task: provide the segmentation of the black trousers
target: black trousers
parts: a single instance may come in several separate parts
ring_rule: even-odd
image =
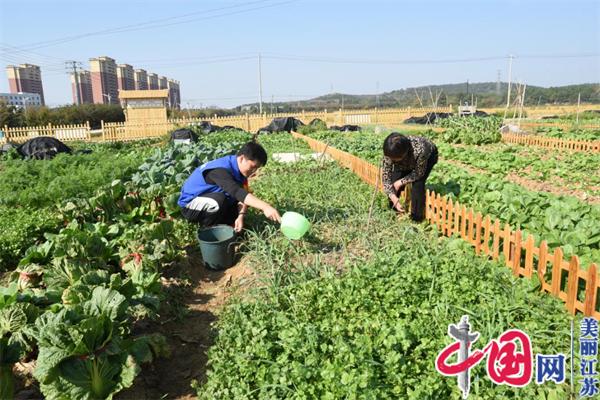
[[[237,201],[233,200],[222,193],[206,193],[194,199],[185,207],[181,209],[181,213],[187,221],[206,227],[222,224],[233,225],[239,214]]]
[[[419,180],[412,182],[411,201],[411,212],[410,216],[412,220],[419,222],[423,220],[425,216],[425,206],[426,198],[425,183],[433,167],[438,162],[438,153],[437,148],[434,148],[427,162],[426,170],[424,176]],[[411,170],[407,171],[397,171],[392,174],[392,183],[406,176],[412,172]],[[399,197],[404,188],[402,188],[395,193]],[[389,207],[393,209],[393,203],[389,200]]]

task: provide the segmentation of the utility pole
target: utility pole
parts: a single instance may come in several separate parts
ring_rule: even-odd
[[[528,85],[524,84],[522,91],[520,102],[519,117],[519,127],[521,121],[523,110],[525,97],[526,87]]]
[[[259,85],[259,113],[262,114],[262,81],[261,62],[261,55],[262,54],[258,53],[258,65]]]
[[[578,128],[579,122],[580,104],[580,99],[581,97],[579,92],[578,95],[577,111],[576,116],[576,124]]]
[[[376,107],[379,108],[379,81],[377,81],[376,84]]]
[[[506,114],[508,109],[510,105],[511,85],[512,71],[512,63],[514,56],[515,55],[510,54],[509,57],[509,67],[508,80],[508,84],[507,101],[504,115],[504,119],[506,118]]]
[[[65,63],[67,68],[71,68],[73,70],[68,73],[72,73],[74,78],[76,97],[76,104],[81,106],[82,102],[80,89],[79,75],[78,70],[78,66],[76,61],[72,60],[73,61],[66,61]]]
[[[501,88],[500,82],[501,78],[501,70],[497,70],[497,74],[496,91],[496,95],[500,96]]]

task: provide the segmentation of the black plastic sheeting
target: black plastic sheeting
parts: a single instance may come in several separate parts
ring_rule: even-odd
[[[308,125],[310,126],[321,125],[326,125],[325,121],[322,120],[318,118],[316,118],[311,121],[310,121]]]
[[[33,159],[48,160],[54,158],[59,153],[64,153],[71,154],[72,150],[58,139],[51,137],[38,137],[29,140],[17,147],[17,151],[23,158]]]
[[[245,132],[245,130],[234,126],[227,125],[220,128],[223,130],[232,130],[236,131]]]
[[[334,130],[342,132],[352,132],[361,131],[362,129],[360,126],[356,125],[346,125],[338,126],[334,125],[328,128],[331,130]]]
[[[283,132],[283,131],[287,132],[296,131],[300,126],[304,126],[304,123],[298,119],[291,117],[281,117],[279,118],[274,118],[268,126],[259,129],[257,133],[264,133]]]
[[[243,129],[236,127],[228,125],[223,127],[215,125],[208,121],[203,121],[193,124],[189,125],[204,134],[208,134],[222,131],[223,130],[229,130],[244,131]]]
[[[175,142],[183,141],[196,142],[197,142],[198,138],[197,134],[191,130],[190,129],[182,128],[183,129],[178,129],[172,132],[171,135],[171,140]]]
[[[403,121],[404,123],[411,124],[430,124],[434,123],[436,119],[443,119],[452,116],[452,114],[450,113],[428,113],[421,117],[411,117]]]

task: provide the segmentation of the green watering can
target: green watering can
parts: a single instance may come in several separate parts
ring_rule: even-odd
[[[284,235],[288,238],[293,240],[297,240],[304,236],[310,227],[310,222],[302,215],[298,213],[288,211],[282,216],[281,225],[281,230]]]

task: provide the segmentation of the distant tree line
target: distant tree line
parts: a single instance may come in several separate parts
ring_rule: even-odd
[[[303,101],[263,103],[263,112],[294,112],[302,110],[306,111],[347,109],[406,107],[431,107],[435,102],[439,106],[454,105],[476,102],[479,107],[500,107],[506,105],[508,83],[484,82],[485,83],[435,85],[391,91],[375,95],[353,95],[334,93]],[[527,86],[525,93],[525,105],[530,106],[550,104],[576,104],[580,94],[582,103],[600,104],[600,84],[582,84],[547,88],[532,86]],[[234,109],[239,113],[248,112],[258,112],[258,102],[239,106]],[[517,92],[516,84],[512,84],[511,103],[515,99]]]
[[[212,118],[216,115],[220,117],[226,116],[230,116],[238,114],[235,110],[223,109],[215,107],[210,108],[194,109],[184,109],[180,110],[174,109],[168,109],[167,112],[168,118],[193,118],[195,119]]]
[[[82,124],[89,120],[92,129],[96,129],[100,127],[102,119],[105,122],[122,122],[126,120],[122,108],[118,105],[85,104],[83,105],[71,105],[52,108],[46,107],[28,107],[26,110],[22,108],[8,105],[4,102],[0,102],[0,129],[5,126],[12,127],[35,126],[51,124],[55,125],[66,124]]]
[[[506,105],[507,83],[485,82],[470,84],[466,83],[426,86],[392,91],[374,95],[353,95],[334,93],[308,100],[287,102],[263,102],[263,112],[270,113],[290,113],[290,112],[346,109],[408,107],[430,107],[437,101],[438,106],[457,105],[476,100],[478,107],[497,107]],[[122,108],[118,105],[108,105],[92,104],[63,106],[54,108],[42,107],[29,107],[25,110],[0,102],[0,130],[3,126],[16,127],[55,124],[79,124],[89,121],[93,129],[99,128],[101,119],[107,122],[124,122],[125,118]],[[525,106],[530,106],[550,104],[576,104],[580,94],[582,103],[600,104],[600,84],[582,84],[547,88],[533,86],[526,86]],[[169,118],[208,118],[220,116],[242,115],[246,113],[258,113],[259,107],[258,102],[227,109],[213,107],[198,109],[166,110]],[[516,86],[512,86],[511,100],[516,97]]]

